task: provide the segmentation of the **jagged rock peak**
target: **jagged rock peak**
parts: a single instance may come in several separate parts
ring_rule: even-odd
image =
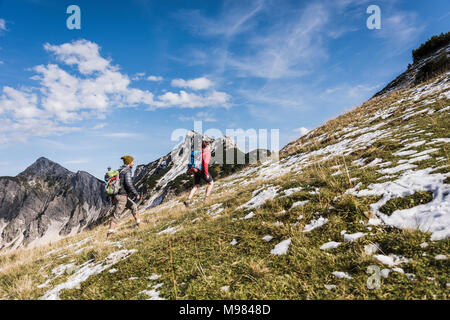
[[[24,171],[12,179],[7,177],[0,177],[0,248],[16,248],[20,246],[32,246],[50,241],[55,241],[71,233],[75,233],[99,223],[105,218],[108,211],[103,182],[86,172],[80,171],[73,173],[60,165],[44,157],[40,157]]]
[[[193,136],[198,135],[214,144],[216,144],[219,142],[223,142],[227,148],[232,148],[236,147],[236,144],[233,138],[227,136],[223,136],[218,138],[213,138],[208,136],[204,134],[198,133],[193,130],[187,130],[185,138],[185,142],[190,143]]]
[[[72,172],[63,167],[57,163],[50,160],[44,157],[39,157],[33,164],[28,167],[21,173],[18,176],[26,177],[31,176],[47,176],[45,177],[54,176],[62,176],[72,174]]]

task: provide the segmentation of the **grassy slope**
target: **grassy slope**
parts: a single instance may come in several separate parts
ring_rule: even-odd
[[[89,278],[76,288],[63,291],[60,297],[66,299],[147,299],[147,295],[140,292],[158,283],[164,283],[158,290],[165,299],[378,299],[449,299],[449,260],[435,260],[436,255],[450,253],[450,239],[430,242],[430,234],[412,230],[401,230],[384,226],[372,226],[370,231],[362,222],[367,222],[369,215],[369,204],[378,201],[377,197],[363,198],[342,194],[358,182],[363,182],[362,189],[371,183],[379,183],[382,175],[373,168],[362,168],[353,164],[354,160],[365,158],[367,164],[376,157],[391,162],[393,168],[401,158],[392,154],[403,147],[402,140],[412,137],[427,141],[448,136],[450,129],[449,112],[424,113],[405,120],[400,118],[411,105],[401,102],[383,129],[389,129],[392,134],[350,154],[312,163],[299,171],[291,171],[269,181],[255,180],[245,187],[241,182],[254,176],[240,180],[232,176],[219,181],[209,202],[205,204],[201,203],[202,194],[198,194],[198,201],[193,209],[185,209],[176,198],[171,209],[167,204],[143,213],[144,227],[139,230],[132,229],[133,221],[129,218],[124,219],[111,242],[105,242],[106,225],[53,244],[28,250],[24,249],[0,255],[0,299],[36,299],[55,285],[69,278],[76,269],[70,268],[44,288],[36,287],[52,277],[51,269],[73,261],[77,266],[89,260],[100,261],[110,253],[122,249],[138,249],[131,257],[116,264],[117,273],[102,272]],[[359,127],[372,126],[383,121],[380,117],[369,123],[362,123],[378,111],[389,107],[408,93],[396,92],[389,95],[375,98],[348,113],[330,121],[307,136],[287,146],[282,153],[282,157],[313,151],[338,142],[342,139],[343,129],[351,125]],[[413,273],[417,279],[411,281],[405,274],[390,272],[388,279],[383,278],[381,288],[373,290],[367,288],[367,266],[376,264],[382,269],[386,267],[371,256],[364,253],[364,245],[378,242],[384,254],[394,253],[412,259],[410,263],[400,265],[406,273]],[[279,186],[281,190],[297,187],[304,189],[289,196],[277,196],[254,210],[255,218],[240,220],[250,211],[236,208],[250,199],[252,192],[264,184]],[[448,143],[437,144],[431,159],[416,163],[419,168],[437,167],[440,172],[449,172]],[[387,212],[416,205],[430,200],[429,194],[419,193],[407,198],[389,202],[383,210]],[[330,220],[323,226],[308,233],[302,233],[304,225],[320,215]],[[279,256],[269,254],[276,244],[288,238],[293,239],[287,254]],[[436,102],[416,109],[431,108],[439,111],[450,104],[450,100],[436,94]],[[351,233],[361,231],[369,234],[352,243],[343,242],[342,230]],[[326,251],[318,249],[323,243],[334,240],[342,243],[337,249]],[[209,213],[212,204],[222,203],[223,210],[216,218]],[[352,276],[354,280],[338,279],[331,273],[335,271],[344,271]],[[170,226],[183,226],[176,234],[157,234]],[[91,236],[90,242],[81,246],[64,247]],[[310,200],[305,206],[291,209],[293,202]],[[148,280],[152,274],[162,275],[159,280]],[[274,236],[269,243],[261,239],[266,235]],[[338,170],[333,166],[339,166],[344,174],[332,175]],[[419,107],[429,96],[414,102]],[[336,289],[326,290],[324,285],[336,285]],[[416,148],[419,152],[430,147],[423,145]],[[426,249],[419,246],[424,242],[430,244]],[[48,254],[50,250],[59,249],[58,253]],[[233,238],[237,240],[236,246],[230,244]],[[230,286],[228,292],[220,288],[224,286]],[[296,220],[301,213],[303,220]],[[321,142],[317,137],[326,137]]]

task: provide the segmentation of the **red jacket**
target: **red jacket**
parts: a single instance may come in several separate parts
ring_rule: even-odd
[[[202,150],[202,162],[203,170],[206,176],[207,174],[208,176],[208,166],[210,161],[211,155],[210,149],[211,148],[207,147],[203,149]]]

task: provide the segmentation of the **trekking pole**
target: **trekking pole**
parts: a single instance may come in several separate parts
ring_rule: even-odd
[[[136,202],[137,206],[140,206],[142,204],[143,200],[143,198],[142,193],[139,193],[139,199],[137,203]]]
[[[139,207],[143,202],[143,198],[142,193],[139,193],[140,198],[136,204],[138,208],[140,208]],[[144,211],[145,210],[140,210],[138,209],[139,214],[140,213],[143,213]]]
[[[135,197],[132,199],[128,197],[128,199],[134,203],[138,206],[140,206],[142,204],[143,200],[142,194],[140,192],[139,195],[139,200],[137,200],[137,197]]]

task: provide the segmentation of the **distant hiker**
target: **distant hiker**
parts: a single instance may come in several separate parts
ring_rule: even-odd
[[[121,215],[126,209],[130,209],[132,214],[136,221],[136,227],[139,227],[141,221],[137,212],[137,205],[128,195],[134,196],[139,201],[140,196],[133,185],[132,180],[132,168],[134,165],[134,159],[130,156],[124,156],[120,158],[123,160],[124,164],[120,169],[113,172],[109,171],[107,174],[111,177],[108,181],[107,190],[108,195],[113,196],[113,201],[114,207],[109,229],[107,233],[107,237],[114,233],[115,233],[115,227]]]
[[[192,151],[191,156],[191,162],[188,166],[188,172],[194,175],[194,186],[191,190],[189,195],[186,201],[184,201],[185,206],[188,207],[191,205],[191,200],[194,195],[197,191],[199,187],[201,178],[208,184],[206,190],[204,201],[208,199],[214,184],[214,182],[208,170],[209,163],[211,158],[210,143],[209,141],[203,140],[202,143],[202,147],[201,151],[197,150]]]

